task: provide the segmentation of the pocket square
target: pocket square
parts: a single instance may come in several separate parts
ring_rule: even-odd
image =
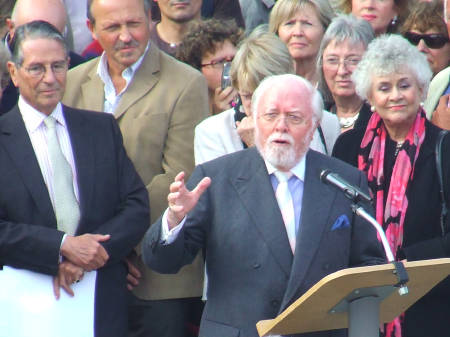
[[[332,226],[331,231],[333,231],[340,228],[350,227],[349,219],[348,219],[347,215],[343,214],[338,217],[335,222]]]

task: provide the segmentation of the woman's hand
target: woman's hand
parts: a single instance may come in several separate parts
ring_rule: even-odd
[[[237,92],[234,88],[230,87],[226,87],[225,90],[220,87],[219,87],[215,89],[213,105],[213,114],[216,114],[229,109],[230,107],[231,109],[231,104],[235,99],[237,96]]]

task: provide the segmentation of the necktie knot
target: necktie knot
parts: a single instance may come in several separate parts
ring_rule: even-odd
[[[275,171],[274,174],[280,183],[287,182],[292,176],[293,175],[291,171],[286,171],[288,172],[282,171]]]
[[[56,126],[56,120],[55,118],[51,116],[47,116],[44,120],[44,122],[47,128],[50,129],[54,129]]]

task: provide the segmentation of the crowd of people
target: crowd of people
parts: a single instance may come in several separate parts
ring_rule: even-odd
[[[365,205],[383,228],[396,261],[450,257],[450,138],[443,130],[450,130],[450,0],[83,0],[17,0],[1,5],[0,84],[0,264],[52,276],[55,298],[63,292],[76,297],[71,286],[92,270],[97,270],[93,335],[97,337],[194,337],[257,336],[256,322],[277,316],[324,276],[344,268],[387,263],[378,235],[370,225],[352,213],[350,201],[332,187],[321,182],[320,172],[328,168],[370,195],[374,201]],[[438,337],[450,335],[450,276],[393,321],[380,326],[380,335],[388,337]],[[335,330],[300,335],[305,337],[346,336],[347,330]]]

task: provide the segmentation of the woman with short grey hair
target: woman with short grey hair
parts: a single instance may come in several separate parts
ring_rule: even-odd
[[[373,30],[369,23],[362,19],[358,19],[352,15],[340,15],[333,19],[330,25],[324,35],[319,51],[317,63],[317,70],[319,78],[318,87],[324,98],[326,109],[336,114],[339,120],[342,133],[356,127],[365,127],[371,114],[369,105],[356,94],[355,88],[351,78],[352,73],[364,54],[370,41],[375,37]]]
[[[373,113],[368,122],[367,128],[353,129],[341,135],[334,146],[333,155],[357,167],[366,173],[371,194],[374,200],[376,219],[383,227],[396,260],[400,261],[405,259],[409,261],[450,256],[450,234],[449,221],[441,221],[442,204],[435,155],[435,150],[440,130],[427,120],[420,102],[425,98],[432,73],[426,58],[418,49],[401,36],[393,34],[382,36],[373,40],[353,73],[353,78],[358,95],[369,102]],[[384,335],[388,337],[417,337],[422,336],[435,337],[448,335],[448,317],[450,317],[450,278],[447,278],[399,317],[384,326]],[[443,171],[445,195],[450,197],[450,137],[445,137],[442,144],[442,161],[440,165]],[[443,200],[448,205],[450,200]]]

